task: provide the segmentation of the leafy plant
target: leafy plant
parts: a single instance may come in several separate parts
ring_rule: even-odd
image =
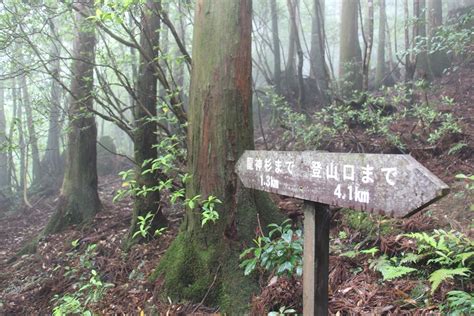
[[[132,236],[132,238],[134,238],[139,235],[141,235],[141,237],[146,238],[148,234],[149,229],[151,228],[151,224],[154,217],[154,215],[150,212],[149,212],[144,216],[139,216],[137,217],[139,226],[138,228],[139,230],[135,232]]]
[[[296,310],[295,310],[291,308],[287,308],[286,306],[281,306],[278,311],[272,311],[268,313],[268,316],[282,316],[290,314],[296,314]]]
[[[436,269],[430,274],[429,279],[431,283],[431,293],[434,293],[441,283],[445,280],[456,277],[465,278],[470,278],[472,274],[472,268],[474,261],[474,242],[460,232],[451,231],[447,232],[441,229],[429,234],[425,232],[404,234],[404,236],[417,240],[417,256],[412,256],[412,262],[426,261],[427,265],[434,267]]]
[[[66,274],[64,275],[72,279],[78,279],[73,288],[77,289],[75,292],[66,294],[61,296],[56,294],[53,298],[55,305],[53,308],[53,316],[59,316],[77,314],[85,316],[92,316],[93,314],[87,307],[89,303],[96,303],[100,301],[107,289],[114,286],[112,283],[104,283],[101,279],[97,271],[94,267],[94,259],[97,255],[96,249],[98,245],[92,244],[87,246],[87,247],[83,254],[79,256],[79,268],[74,268],[66,267]],[[75,249],[78,245],[77,241],[73,241],[72,245]],[[72,257],[76,254],[68,253],[69,257]]]
[[[219,214],[216,210],[215,208],[216,204],[221,204],[222,202],[217,197],[210,195],[207,199],[202,202],[202,217],[201,226],[204,226],[207,222],[212,221],[214,224],[219,218]]]
[[[474,315],[474,297],[473,295],[463,291],[454,290],[447,293],[447,305],[450,315],[456,316],[465,315]]]
[[[417,269],[409,267],[404,266],[396,263],[397,259],[396,257],[390,259],[385,255],[383,255],[376,260],[374,260],[370,265],[370,267],[377,271],[381,273],[384,281],[391,280],[401,277],[413,272],[417,271]]]
[[[248,275],[254,271],[257,267],[269,272],[273,272],[277,275],[286,275],[291,276],[295,273],[302,276],[302,265],[303,243],[302,234],[301,230],[293,230],[289,220],[285,220],[281,225],[273,224],[267,225],[271,229],[267,236],[263,235],[257,237],[254,241],[255,246],[247,249],[240,255],[241,262],[240,267],[244,269],[244,274]]]

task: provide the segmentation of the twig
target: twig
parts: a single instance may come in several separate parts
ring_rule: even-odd
[[[213,280],[211,284],[206,293],[201,301],[195,308],[192,313],[194,314],[202,305],[210,292],[210,291],[214,285],[217,279],[218,274],[221,267],[221,265],[219,265],[216,272]]]

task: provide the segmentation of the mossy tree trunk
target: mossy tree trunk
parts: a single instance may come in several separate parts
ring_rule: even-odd
[[[342,3],[341,19],[340,40],[339,80],[341,81],[341,91],[344,96],[351,96],[353,92],[362,90],[362,55],[359,41],[358,24],[358,10],[359,0],[344,0]]]
[[[157,150],[155,146],[157,143],[157,136],[158,127],[156,119],[157,111],[157,82],[158,78],[155,64],[157,61],[159,45],[160,23],[159,11],[160,3],[154,0],[148,0],[143,7],[141,21],[141,35],[140,39],[141,51],[137,82],[136,86],[137,96],[134,106],[134,119],[135,123],[134,142],[134,156],[136,164],[136,172],[135,179],[138,187],[150,187],[158,185],[158,173],[142,173],[147,169],[151,168],[151,164],[142,165],[147,160],[152,160],[157,158]],[[126,248],[128,248],[141,237],[132,238],[134,233],[138,230],[139,221],[137,216],[144,216],[149,212],[154,215],[149,232],[152,234],[154,230],[158,227],[166,225],[166,219],[163,214],[160,205],[160,191],[152,191],[147,194],[135,197],[132,221],[129,232]]]
[[[253,131],[251,97],[251,0],[219,0],[198,0],[196,6],[193,45],[193,63],[190,94],[190,107],[188,135],[188,167],[193,176],[187,187],[187,199],[200,194],[204,199],[211,195],[218,197],[223,203],[216,207],[220,218],[215,222],[201,226],[201,209],[187,210],[180,232],[160,263],[152,278],[160,278],[164,283],[164,297],[199,302],[203,300],[206,305],[219,305],[222,311],[240,314],[247,309],[251,295],[258,289],[256,277],[244,277],[243,272],[239,267],[239,253],[253,242],[259,218],[262,226],[277,219],[277,215],[264,193],[244,188],[234,171],[235,164],[244,150],[253,148]]]
[[[76,21],[77,28],[73,49],[72,78],[70,90],[72,94],[68,111],[69,124],[68,141],[66,152],[66,165],[63,183],[57,209],[50,220],[44,232],[45,234],[49,234],[60,231],[73,224],[83,224],[89,222],[101,208],[97,187],[96,147],[97,129],[95,119],[91,111],[93,104],[93,73],[95,57],[95,46],[96,40],[93,22],[85,17],[93,14],[94,0],[79,0],[73,4],[77,6]]]

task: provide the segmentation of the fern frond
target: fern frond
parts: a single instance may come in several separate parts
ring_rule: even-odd
[[[439,269],[435,271],[430,275],[429,280],[432,284],[431,289],[431,294],[433,294],[442,282],[445,280],[453,278],[455,276],[462,276],[467,277],[469,272],[471,271],[467,268],[458,268],[454,269]]]

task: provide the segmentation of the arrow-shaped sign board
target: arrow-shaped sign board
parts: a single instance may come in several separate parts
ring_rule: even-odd
[[[409,155],[376,154],[333,153],[313,151],[296,152],[288,151],[245,151],[237,163],[236,171],[245,187],[271,192],[320,203],[366,211],[378,214],[383,214],[394,217],[405,217],[411,215],[422,208],[448,193],[449,189],[447,185]]]

